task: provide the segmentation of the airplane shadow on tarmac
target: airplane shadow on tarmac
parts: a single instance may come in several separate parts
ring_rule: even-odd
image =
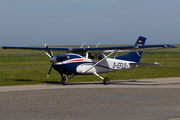
[[[117,81],[112,81],[114,80],[110,81],[109,85],[151,85],[149,84],[154,82],[152,81],[143,81],[133,80],[129,80],[123,81],[125,80],[119,81],[121,80]],[[68,85],[102,85],[100,84],[104,85],[102,81],[97,81],[99,82],[82,82],[68,83]],[[35,81],[37,82],[44,83],[52,85],[62,85],[62,84],[61,82],[53,81]],[[15,81],[23,82],[27,82],[27,84],[33,82],[33,80],[27,79],[12,79]]]
[[[37,82],[49,84],[61,84],[61,82],[53,81],[36,81],[28,79],[10,79],[12,80],[22,82],[27,82],[28,85],[28,81],[30,83],[34,81],[35,82]],[[8,80],[9,80],[9,79],[8,78]]]
[[[152,81],[141,81],[133,80],[129,80],[127,81],[110,81],[109,85],[151,85],[149,84],[153,82],[154,81],[150,82]],[[102,81],[98,81],[100,82],[88,82],[82,83],[84,82],[80,83],[70,83],[67,85],[98,85],[96,84],[101,85],[101,84],[104,85]]]

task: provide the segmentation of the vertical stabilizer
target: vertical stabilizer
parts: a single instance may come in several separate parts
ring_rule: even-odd
[[[140,63],[138,62],[140,61],[142,54],[142,52],[130,52],[130,53],[124,56],[120,56],[115,58],[117,59],[126,60],[136,62]],[[141,46],[145,44],[146,38],[141,36],[140,35],[135,44],[135,46]]]
[[[138,46],[145,45],[146,38],[141,36],[139,36],[139,39],[138,37],[136,44],[135,42],[135,46]]]

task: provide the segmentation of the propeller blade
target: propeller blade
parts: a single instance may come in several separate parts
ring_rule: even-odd
[[[45,54],[51,58],[51,56],[44,50],[43,50]]]
[[[52,63],[48,73],[47,78],[49,78],[50,74],[53,64]]]
[[[50,56],[53,57],[53,55],[51,51],[47,45],[46,43],[45,46]]]

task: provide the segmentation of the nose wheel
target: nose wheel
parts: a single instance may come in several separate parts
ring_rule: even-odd
[[[68,80],[73,77],[75,76],[72,72],[72,76],[70,77],[69,78],[67,74],[64,78],[63,75],[64,74],[61,74],[62,80],[62,84],[64,85],[68,85]]]
[[[68,78],[66,77],[62,77],[62,84],[64,85],[68,85]]]

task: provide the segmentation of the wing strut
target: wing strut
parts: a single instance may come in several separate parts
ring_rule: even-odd
[[[91,67],[84,71],[81,72],[84,73],[85,73],[90,70],[98,64],[104,60],[111,55],[117,51],[118,50],[115,50],[108,55],[102,59],[92,66]]]

